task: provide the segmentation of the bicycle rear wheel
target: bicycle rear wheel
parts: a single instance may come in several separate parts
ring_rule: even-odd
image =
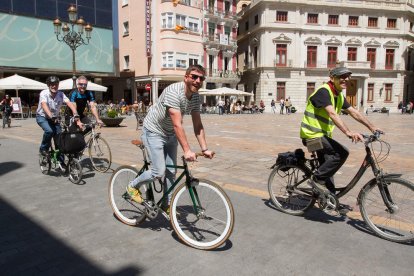
[[[81,181],[83,173],[82,171],[82,167],[80,163],[80,162],[75,159],[70,159],[68,163],[68,165],[69,179],[72,183],[77,184]]]
[[[89,158],[90,158],[92,165],[94,169],[100,172],[105,172],[110,168],[112,160],[111,151],[109,145],[106,141],[106,140],[99,136],[96,137],[91,139],[90,140],[88,147]]]
[[[181,184],[175,191],[172,197],[170,212],[171,223],[174,230],[181,241],[190,246],[195,248],[207,250],[216,248],[225,242],[231,234],[234,226],[234,212],[232,204],[225,192],[216,184],[207,180],[199,180],[199,184],[195,187],[191,187],[191,193],[185,183]],[[194,195],[193,200],[190,193]]]
[[[364,186],[359,195],[360,203],[360,209],[363,219],[374,233],[383,238],[395,242],[408,242],[414,240],[414,184],[406,180],[399,178],[385,178],[386,188],[389,193],[388,197],[393,207],[394,212],[392,214],[385,205],[379,189],[375,180],[370,182]]]
[[[51,162],[50,155],[45,155],[39,154],[39,163],[40,169],[42,173],[42,174],[46,174],[46,175],[50,173],[51,167]]]
[[[281,211],[293,215],[303,215],[305,211],[312,207],[316,200],[313,196],[312,188],[307,183],[312,173],[305,167],[296,165],[281,165],[274,168],[270,174],[268,181],[268,189],[271,200],[276,208]]]
[[[122,222],[128,225],[135,226],[145,220],[146,216],[146,211],[144,206],[132,200],[126,191],[126,188],[129,182],[135,179],[138,175],[138,171],[134,167],[128,166],[120,166],[112,175],[109,184],[109,188],[108,190],[111,207],[116,217]]]

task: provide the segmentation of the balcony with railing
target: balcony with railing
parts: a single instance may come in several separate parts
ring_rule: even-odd
[[[281,68],[289,68],[293,67],[293,60],[289,59],[287,61],[283,62],[277,61],[279,60],[274,59],[274,67]]]
[[[207,81],[208,81],[210,77],[210,81],[213,78],[222,79],[220,78],[226,79],[222,81],[224,82],[231,81],[239,81],[240,79],[240,74],[238,71],[228,70],[222,70],[207,68]]]
[[[353,69],[358,69],[377,70],[403,70],[400,63],[393,64],[375,63],[372,67],[370,61],[343,61],[338,63],[340,66],[344,66],[352,70]]]
[[[371,69],[371,65],[370,61],[343,61],[338,64],[341,66],[343,66],[348,68],[352,70],[353,69]]]
[[[208,7],[204,12],[204,16],[208,21],[212,21],[217,22],[221,19],[222,15],[222,13],[218,11],[215,7]]]
[[[218,45],[220,42],[219,35],[217,34],[207,34],[203,35],[203,44],[206,45]]]

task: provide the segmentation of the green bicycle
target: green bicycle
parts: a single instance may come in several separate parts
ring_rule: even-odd
[[[145,147],[140,140],[135,140],[131,142],[140,148],[143,154],[144,164],[140,170],[130,166],[120,166],[113,174],[109,183],[109,200],[115,216],[122,222],[128,225],[135,226],[147,219],[155,219],[160,212],[171,222],[172,227],[181,241],[190,246],[199,249],[208,250],[216,248],[223,244],[227,240],[231,234],[234,226],[234,212],[232,204],[229,198],[220,186],[211,181],[194,178],[191,174],[186,161],[182,158],[183,166],[166,166],[184,170],[182,172],[173,184],[168,190],[163,192],[162,197],[156,202],[154,193],[161,193],[163,190],[161,181],[152,183],[149,185],[141,185],[140,190],[144,201],[140,204],[132,200],[126,190],[127,184],[149,168],[150,164]],[[172,192],[170,214],[166,213],[161,207],[163,201]],[[179,184],[182,179],[186,180],[183,183]]]
[[[60,163],[59,157],[62,153],[57,149],[51,148],[47,155],[39,154],[39,164],[41,172],[46,175],[50,173],[52,165],[54,169],[59,169],[60,172],[65,175],[68,175],[69,179],[72,183],[77,184],[81,181],[83,173],[82,172],[82,167],[79,161],[80,154],[64,154],[66,160],[69,160],[65,164],[67,168],[63,168]]]

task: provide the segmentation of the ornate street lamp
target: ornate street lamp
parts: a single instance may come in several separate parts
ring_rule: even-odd
[[[75,52],[78,47],[82,45],[88,45],[91,37],[92,27],[89,23],[86,23],[82,17],[77,18],[77,10],[75,6],[71,5],[67,10],[69,18],[69,23],[63,22],[63,26],[59,18],[56,18],[53,22],[54,28],[54,32],[58,41],[64,42],[71,48],[72,52],[72,68],[73,90],[76,89],[76,69]]]

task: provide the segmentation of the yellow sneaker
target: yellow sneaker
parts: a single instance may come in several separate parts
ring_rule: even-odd
[[[137,202],[138,203],[142,203],[143,201],[143,197],[142,199],[141,193],[138,189],[131,187],[127,186],[126,191],[127,189],[127,192],[133,201]]]

